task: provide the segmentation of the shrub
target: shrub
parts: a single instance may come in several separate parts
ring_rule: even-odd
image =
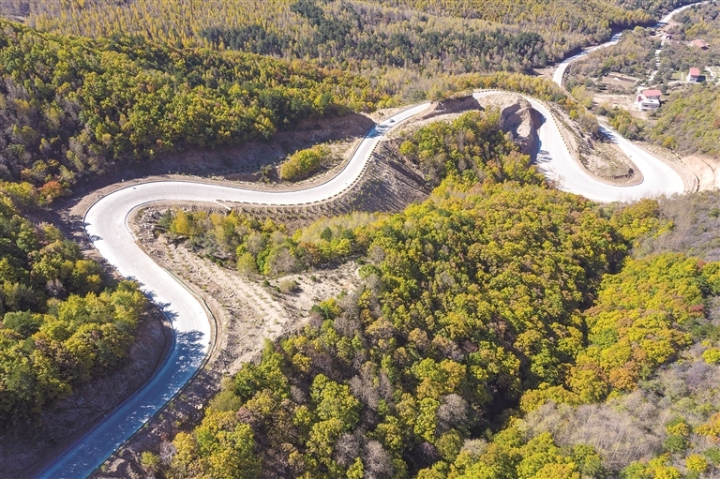
[[[323,161],[330,157],[331,152],[325,145],[319,145],[308,149],[298,151],[289,157],[280,167],[280,175],[281,179],[291,181],[296,181],[304,179],[315,173],[320,167]]]
[[[291,279],[287,279],[280,281],[279,286],[278,284],[279,289],[282,293],[287,294],[295,292],[299,289],[298,284],[295,280]]]
[[[720,349],[716,348],[710,348],[703,352],[703,358],[707,364],[715,364],[720,362]]]

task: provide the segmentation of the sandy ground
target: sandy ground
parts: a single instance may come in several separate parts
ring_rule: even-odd
[[[646,120],[648,118],[647,113],[640,110],[635,107],[635,93],[625,94],[618,94],[596,93],[593,98],[595,103],[598,105],[608,104],[611,108],[618,107],[626,110],[634,117]]]
[[[207,259],[201,258],[184,243],[176,245],[167,242],[163,237],[155,239],[149,229],[145,228],[138,234],[145,248],[155,261],[171,271],[207,302],[217,321],[217,343],[213,352],[224,358],[222,373],[233,374],[258,351],[265,339],[274,339],[304,323],[315,303],[355,288],[358,278],[356,265],[352,262],[331,270],[320,270],[284,276],[268,280],[268,286],[263,286],[263,277],[248,278],[233,270],[218,265]],[[299,285],[294,293],[283,294],[276,288],[283,280],[294,280]],[[150,223],[141,217],[138,222],[146,224]]]

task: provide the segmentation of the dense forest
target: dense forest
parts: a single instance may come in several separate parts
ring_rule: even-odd
[[[227,48],[254,51],[260,53],[281,55],[292,45],[292,56],[325,59],[328,64],[356,65],[358,72],[369,67],[404,67],[427,68],[453,73],[502,69],[521,70],[546,64],[547,50],[542,36],[534,32],[506,33],[499,29],[485,31],[440,29],[407,26],[396,31],[376,27],[385,23],[377,16],[384,13],[380,10],[353,9],[350,4],[341,4],[339,8],[327,14],[314,0],[300,0],[290,6],[291,11],[307,21],[314,30],[313,36],[308,40],[294,42],[289,38],[269,33],[257,25],[238,29],[212,28],[203,31],[202,36],[216,46],[222,44]],[[417,20],[413,17],[387,18],[394,23]]]
[[[47,31],[94,37],[128,34],[180,47],[211,46],[218,49],[231,49],[270,55],[287,59],[305,59],[322,66],[337,68],[371,77],[379,90],[407,101],[416,101],[454,75],[470,72],[507,71],[527,71],[559,59],[577,48],[609,38],[613,30],[636,24],[651,24],[661,13],[687,1],[668,0],[613,2],[594,0],[590,3],[567,0],[553,2],[463,1],[422,1],[366,2],[342,0],[272,0],[261,5],[249,0],[180,1],[172,0],[130,1],[102,0],[63,1],[59,0],[7,0],[1,13],[24,18],[28,25]]]
[[[583,200],[537,186],[475,186],[448,182],[427,202],[380,221],[367,249],[371,261],[362,269],[367,286],[344,297],[318,304],[316,318],[303,332],[267,349],[259,365],[248,365],[236,376],[233,386],[214,400],[202,424],[192,435],[180,434],[174,442],[177,452],[168,472],[170,477],[233,476],[255,470],[279,477],[393,477],[412,476],[440,461],[452,464],[466,439],[477,435],[502,416],[502,412],[528,389],[557,384],[564,372],[562,365],[582,347],[581,307],[588,306],[603,272],[617,267],[626,247],[616,230]]]
[[[378,99],[367,81],[341,72],[320,70],[300,62],[291,63],[244,53],[183,50],[149,44],[138,38],[119,37],[94,41],[39,33],[26,27],[4,22],[0,34],[0,179],[7,181],[28,181],[41,188],[51,198],[61,194],[80,178],[105,172],[109,166],[151,158],[159,153],[194,148],[211,148],[239,144],[252,139],[266,139],[299,119],[337,114],[350,110],[373,109]]]
[[[692,345],[680,353],[678,360],[659,369],[657,373],[640,380],[637,389],[628,394],[611,396],[603,403],[575,406],[549,403],[528,414],[517,426],[529,437],[550,432],[561,447],[574,447],[581,443],[591,444],[605,458],[604,462],[615,469],[627,467],[621,477],[632,478],[665,477],[687,478],[714,477],[720,466],[720,451],[718,447],[718,418],[720,378],[717,373],[720,307],[717,296],[689,308],[696,313],[695,325],[687,329]],[[720,216],[717,207],[720,196],[717,192],[705,192],[660,200],[658,211],[662,234],[645,235],[635,246],[635,265],[658,258],[666,258],[658,266],[675,268],[675,275],[678,280],[698,266],[715,268],[714,264],[666,261],[690,253],[708,261],[715,261],[720,258],[716,235]],[[687,287],[688,299],[699,294],[698,288],[707,288],[716,294],[717,274],[706,270],[706,280]],[[653,266],[648,272],[658,272]]]
[[[628,2],[624,5],[620,2],[597,1],[583,2],[565,0],[549,4],[539,1],[517,2],[486,0],[462,0],[458,1],[438,0],[390,0],[389,4],[431,12],[443,15],[452,15],[461,17],[480,18],[491,22],[512,25],[518,25],[524,28],[536,28],[540,26],[550,32],[569,32],[580,33],[597,43],[599,39],[607,35],[608,29],[648,22],[653,14],[657,15],[664,8],[670,7],[670,3],[657,2],[648,10],[639,2]],[[588,16],[591,11],[594,18]]]
[[[202,45],[205,30],[227,26],[244,29],[252,26],[261,35],[258,39],[267,48],[277,48],[273,53],[290,51],[296,54],[302,50],[283,49],[287,43],[306,43],[316,34],[331,34],[329,39],[349,41],[363,36],[364,28],[375,28],[372,23],[384,25],[373,34],[399,33],[403,22],[410,21],[410,31],[418,27],[428,32],[440,28],[460,31],[456,27],[464,24],[482,31],[501,30],[519,32],[529,30],[562,43],[561,34],[569,35],[574,46],[607,37],[611,28],[649,22],[652,17],[680,2],[656,2],[650,10],[641,9],[641,4],[620,5],[609,2],[594,1],[592,6],[571,0],[565,0],[547,8],[540,2],[518,3],[499,1],[433,2],[402,1],[388,2],[362,2],[323,0],[276,0],[265,3],[259,10],[254,3],[246,0],[203,2],[183,2],[163,0],[119,2],[112,0],[88,0],[77,2],[12,0],[5,3],[5,13],[26,16],[30,25],[43,29],[90,36],[106,36],[121,32],[138,33],[150,39],[190,46]],[[323,21],[323,10],[330,14]],[[391,4],[400,8],[388,8]]]
[[[68,395],[77,385],[103,375],[120,364],[135,336],[135,326],[145,306],[145,298],[132,283],[124,282],[114,286],[104,279],[99,264],[83,258],[78,245],[64,238],[58,229],[47,224],[35,225],[21,216],[8,196],[1,194],[0,202],[0,421],[7,424],[35,417],[53,400]]]
[[[655,248],[646,242],[672,232],[675,223],[651,199],[630,206],[601,208],[576,196],[551,190],[496,129],[493,112],[465,114],[452,123],[436,122],[416,131],[402,142],[398,150],[418,164],[438,186],[427,201],[390,216],[356,215],[324,220],[291,234],[282,225],[232,213],[225,216],[180,212],[164,216],[164,226],[200,245],[237,249],[238,266],[246,272],[284,273],[265,265],[282,250],[294,268],[306,268],[354,256],[359,258],[362,286],[316,305],[313,316],[303,329],[276,343],[268,343],[260,360],[246,365],[210,403],[203,422],[191,431],[179,433],[160,456],[144,454],[147,469],[167,477],[438,478],[493,478],[604,477],[621,472],[627,478],[672,477],[715,470],[720,453],[701,438],[716,435],[716,409],[708,406],[686,416],[651,395],[672,374],[685,374],[686,367],[674,359],[691,356],[706,376],[711,371],[703,365],[720,361],[713,344],[720,336],[705,307],[709,297],[720,293],[720,265],[664,250],[633,258],[628,255],[634,245],[647,252]],[[599,412],[596,422],[574,427],[590,407]],[[598,424],[623,430],[608,439],[597,433]],[[638,401],[647,404],[641,427],[627,425],[644,412]],[[651,422],[661,411],[668,414],[667,420]],[[626,409],[616,413],[615,403],[625,404]],[[331,254],[312,256],[312,250]]]
[[[720,157],[720,117],[718,113],[720,109],[720,86],[707,84],[671,93],[667,100],[658,112],[657,121],[649,128],[648,135],[651,140],[685,154],[702,153],[715,157]]]

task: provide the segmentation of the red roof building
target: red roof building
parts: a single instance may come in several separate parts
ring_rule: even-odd
[[[648,89],[650,90],[645,90],[641,92],[644,97],[650,99],[660,99],[661,94],[662,94],[660,90],[654,89]]]
[[[699,69],[694,67],[689,69],[689,73],[687,77],[687,82],[690,83],[697,83],[702,81],[703,79]]]
[[[700,39],[696,39],[691,42],[691,46],[694,46],[698,48],[704,49],[708,49],[709,47],[709,45],[704,41]]]
[[[655,110],[660,107],[660,103],[661,91],[656,89],[650,89],[641,91],[637,98],[637,104],[640,110],[643,111]]]

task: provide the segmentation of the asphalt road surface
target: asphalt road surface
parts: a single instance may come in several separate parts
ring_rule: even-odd
[[[622,186],[612,185],[594,178],[576,161],[572,157],[562,139],[557,125],[544,104],[536,100],[528,98],[534,109],[543,115],[545,122],[538,132],[541,144],[536,163],[539,169],[549,178],[555,180],[560,190],[579,194],[589,199],[601,202],[629,201],[684,192],[685,187],[681,177],[668,165],[607,127],[601,126],[601,130],[632,160],[643,175],[643,181],[639,184],[631,186]]]

